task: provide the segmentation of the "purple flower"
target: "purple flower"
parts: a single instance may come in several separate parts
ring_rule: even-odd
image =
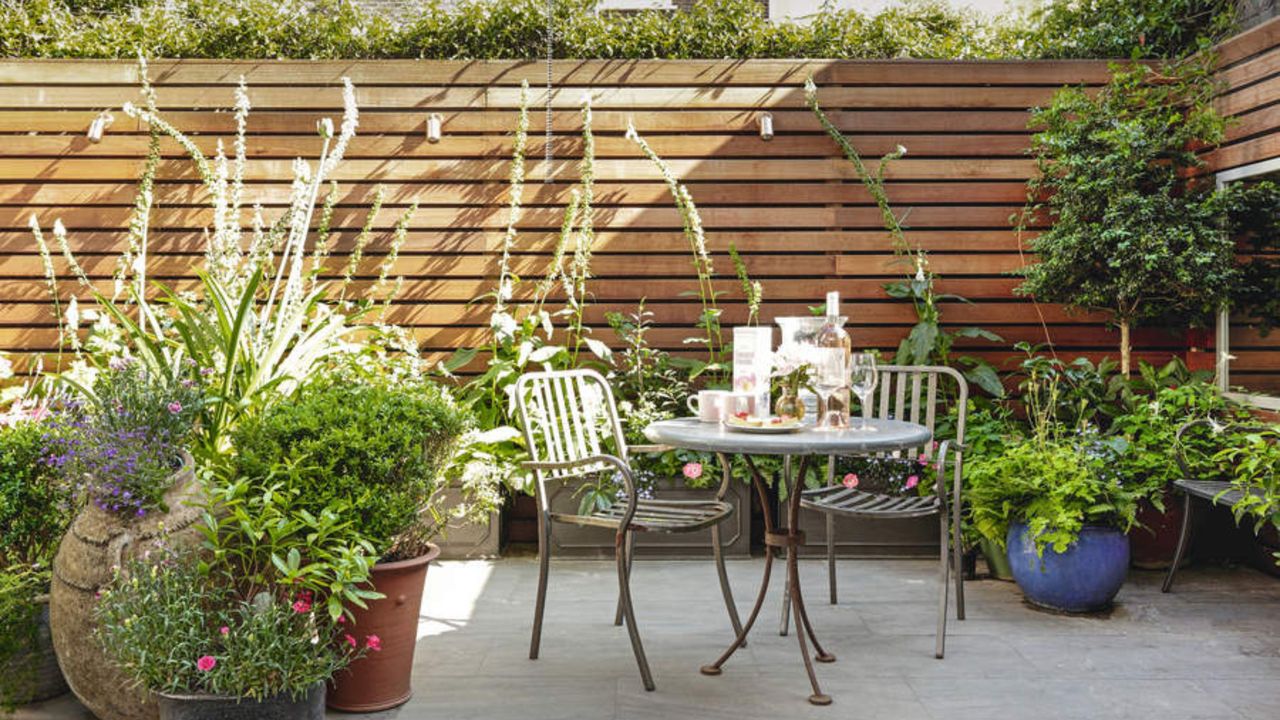
[[[182,412],[183,408],[180,402],[176,401],[169,403],[167,407],[170,413],[176,415]]]

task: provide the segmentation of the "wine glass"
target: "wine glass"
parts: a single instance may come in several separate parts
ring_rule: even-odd
[[[845,354],[843,348],[834,348],[810,346],[810,356],[813,369],[813,387],[819,397],[821,407],[827,411],[819,418],[818,429],[837,430],[847,426],[840,411],[831,407],[832,396],[846,385],[848,370],[845,363]]]
[[[866,425],[866,409],[878,381],[878,372],[875,353],[855,353],[850,360],[850,390],[860,398],[860,422],[857,430],[864,431],[875,431]]]

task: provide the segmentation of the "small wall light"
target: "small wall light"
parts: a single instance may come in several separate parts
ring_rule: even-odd
[[[762,140],[766,141],[771,140],[774,136],[774,132],[773,117],[771,113],[765,112],[760,115],[758,119],[759,127],[759,133]]]
[[[92,143],[99,143],[102,139],[106,130],[113,122],[114,118],[108,111],[104,110],[91,122],[86,135],[88,140]]]
[[[442,137],[442,129],[443,119],[441,115],[437,113],[432,113],[427,117],[426,128],[426,138],[429,143],[439,143]]]

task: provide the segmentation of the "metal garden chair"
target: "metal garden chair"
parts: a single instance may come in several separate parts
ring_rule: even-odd
[[[1186,455],[1186,444],[1182,441],[1185,434],[1197,428],[1208,428],[1211,432],[1242,433],[1267,431],[1268,426],[1235,424],[1224,426],[1211,419],[1203,418],[1185,424],[1180,427],[1176,435],[1176,456],[1183,478],[1173,482],[1175,491],[1183,495],[1184,509],[1180,533],[1173,561],[1162,586],[1162,593],[1170,592],[1177,572],[1189,547],[1193,521],[1194,500],[1198,499],[1208,502],[1211,506],[1232,507],[1244,497],[1244,491],[1236,488],[1228,481],[1198,479]]]
[[[968,386],[963,376],[952,368],[940,366],[885,366],[879,367],[879,382],[870,401],[861,408],[865,418],[897,419],[922,424],[935,433],[948,383],[952,385],[958,405],[953,438],[944,439],[933,445],[909,450],[910,457],[922,456],[936,467],[935,493],[924,497],[913,493],[900,495],[872,492],[846,487],[835,479],[835,457],[828,459],[827,487],[804,491],[801,507],[825,514],[830,604],[837,604],[836,537],[835,520],[837,516],[886,520],[938,516],[940,527],[940,584],[935,654],[938,659],[944,656],[950,573],[954,572],[958,620],[965,618],[963,586],[961,531],[960,523],[962,454],[967,412]],[[951,460],[953,486],[948,499],[946,476],[948,456]],[[788,618],[785,595],[780,632],[786,635]]]
[[[538,509],[539,577],[529,658],[538,658],[549,571],[552,530],[556,522],[616,530],[615,551],[619,583],[619,609],[614,624],[625,622],[646,691],[655,687],[638,631],[629,586],[634,532],[684,533],[710,528],[715,560],[724,599],[735,633],[741,628],[724,564],[719,524],[733,513],[733,506],[723,500],[731,475],[725,467],[722,482],[714,501],[680,501],[639,498],[628,458],[628,450],[610,387],[600,374],[591,370],[526,373],[516,383],[515,404],[531,459],[523,465],[534,473]],[[609,473],[621,478],[625,496],[608,508],[585,514],[551,511],[546,482],[586,478],[601,473]]]

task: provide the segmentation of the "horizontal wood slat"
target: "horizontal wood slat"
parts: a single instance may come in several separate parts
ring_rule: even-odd
[[[293,157],[316,158],[316,120],[341,113],[341,77],[352,78],[361,107],[360,132],[334,176],[340,182],[329,273],[340,274],[377,186],[383,184],[387,199],[353,287],[358,293],[373,288],[395,223],[410,203],[419,203],[392,274],[404,276],[404,288],[386,317],[412,327],[432,357],[484,340],[488,311],[468,302],[491,289],[506,220],[508,158],[521,80],[531,81],[536,129],[530,136],[525,209],[513,264],[527,280],[544,276],[581,151],[579,103],[588,91],[595,107],[597,236],[587,320],[609,342],[604,313],[630,310],[643,297],[655,315],[654,343],[682,354],[700,310],[681,222],[661,178],[622,133],[632,121],[691,189],[705,223],[727,325],[746,321],[746,308],[726,252],[732,242],[764,287],[763,319],[805,313],[829,289],[841,290],[857,343],[891,349],[917,319],[910,305],[890,299],[882,287],[913,270],[895,255],[873,199],[805,105],[802,84],[811,74],[819,84],[821,103],[870,164],[902,144],[909,154],[887,167],[889,197],[908,228],[908,242],[929,250],[939,289],[974,301],[943,303],[943,321],[951,328],[978,324],[1003,334],[1004,343],[963,339],[957,348],[1002,363],[1018,357],[1011,343],[1045,341],[1044,321],[1061,352],[1100,355],[1117,342],[1098,314],[1070,313],[1055,305],[1036,306],[1014,293],[1034,230],[1019,235],[1009,221],[1023,203],[1034,164],[1026,154],[1028,112],[1064,84],[1098,85],[1108,78],[1106,62],[754,61],[557,61],[553,66],[552,163],[545,163],[541,106],[545,67],[536,62],[349,61],[177,61],[153,61],[150,70],[164,115],[207,153],[233,142],[232,89],[243,74],[250,86],[248,197],[274,219],[287,203]],[[25,228],[33,215],[47,228],[61,218],[97,292],[110,293],[115,254],[122,248],[147,143],[147,128],[118,109],[138,97],[136,65],[127,61],[0,61],[0,347],[29,355],[51,349],[57,334],[36,248]],[[178,146],[166,139],[155,196],[151,274],[177,289],[189,288],[202,261],[202,231],[210,218],[205,191]],[[1235,73],[1243,89],[1222,99],[1269,118],[1266,68],[1244,64]],[[1137,356],[1159,361],[1178,349],[1182,339],[1140,329]],[[101,143],[85,140],[87,124],[104,108],[116,116]],[[424,137],[426,116],[437,111],[444,117],[442,141],[429,144]],[[59,294],[89,299],[89,291],[63,274]],[[760,114],[773,115],[775,138],[758,137]],[[529,299],[532,281],[517,293],[517,308]]]
[[[1226,142],[1219,148],[1205,154],[1204,158],[1209,172],[1220,172],[1280,158],[1280,19],[1274,19],[1225,42],[1219,49],[1219,79],[1225,88],[1218,101],[1218,109],[1230,118]],[[1230,337],[1232,382],[1257,391],[1280,392],[1280,332],[1262,336],[1250,327],[1245,319],[1232,320]]]

